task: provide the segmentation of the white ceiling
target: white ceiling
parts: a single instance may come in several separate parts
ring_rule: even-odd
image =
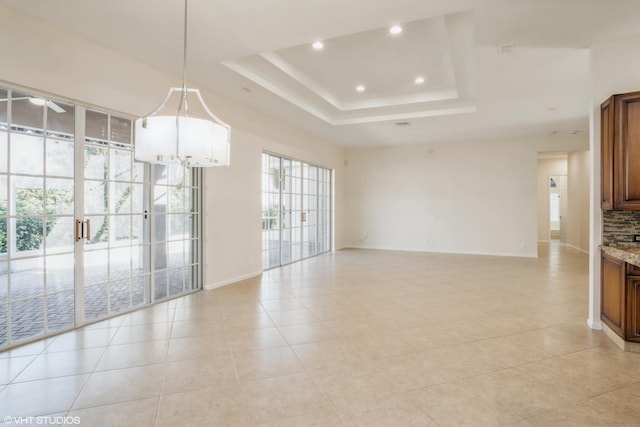
[[[345,147],[358,147],[494,139],[531,138],[588,131],[589,85],[589,45],[640,35],[640,0],[629,0],[189,0],[189,85],[207,89]],[[0,0],[0,3],[56,25],[83,38],[179,77],[181,73],[183,0],[154,0],[67,0],[45,1]],[[396,36],[389,35],[388,28],[397,23],[405,30]],[[322,39],[326,47],[320,51],[312,50],[311,42]],[[510,53],[499,53],[499,45],[513,44]],[[416,76],[426,77],[423,86],[412,83]],[[368,87],[362,94],[354,90],[358,83]]]

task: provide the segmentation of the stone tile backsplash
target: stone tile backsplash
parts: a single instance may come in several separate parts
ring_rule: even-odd
[[[602,244],[608,246],[627,245],[634,244],[633,239],[634,234],[640,235],[640,211],[629,211],[607,210],[602,211],[603,217]]]

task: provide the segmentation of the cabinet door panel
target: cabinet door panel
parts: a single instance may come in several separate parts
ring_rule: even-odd
[[[627,283],[627,328],[626,339],[627,341],[640,342],[640,277],[629,277]]]
[[[618,259],[602,254],[601,285],[601,319],[614,331],[620,336],[624,338],[625,325],[624,308],[624,303],[625,297],[624,293],[625,281],[625,263]]]
[[[614,205],[613,199],[614,193],[613,183],[614,181],[614,166],[613,162],[614,156],[614,116],[613,114],[614,110],[611,97],[601,105],[601,205],[602,209],[612,209]]]
[[[640,210],[640,92],[615,96],[614,127],[614,168],[616,172],[614,176],[614,186],[615,190],[614,203],[615,208],[634,210]]]
[[[640,267],[633,264],[627,263],[626,266],[626,272],[627,276],[640,276]]]
[[[624,146],[626,161],[624,165],[625,173],[625,200],[632,201],[636,203],[640,203],[640,168],[638,167],[640,162],[640,98],[638,98],[626,103],[625,126],[624,130],[626,133]]]

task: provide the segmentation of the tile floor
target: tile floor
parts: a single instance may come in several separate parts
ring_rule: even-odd
[[[265,273],[263,277],[177,299],[0,354],[0,416],[26,417],[47,415],[89,426],[172,426],[200,425],[331,426],[563,426],[640,425],[640,354],[622,352],[603,333],[586,328],[588,256],[561,245],[541,246],[539,259],[528,259],[350,250],[328,254]],[[44,419],[32,418],[33,426]]]

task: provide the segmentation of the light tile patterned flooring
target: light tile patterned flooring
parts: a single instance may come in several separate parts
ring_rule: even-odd
[[[183,297],[0,354],[0,415],[22,417],[42,415],[78,417],[85,426],[181,426],[185,425],[350,426],[563,426],[640,425],[640,354],[622,352],[603,333],[586,328],[588,256],[561,245],[541,246],[539,259],[528,259],[350,250],[328,254],[264,273],[264,277]]]

